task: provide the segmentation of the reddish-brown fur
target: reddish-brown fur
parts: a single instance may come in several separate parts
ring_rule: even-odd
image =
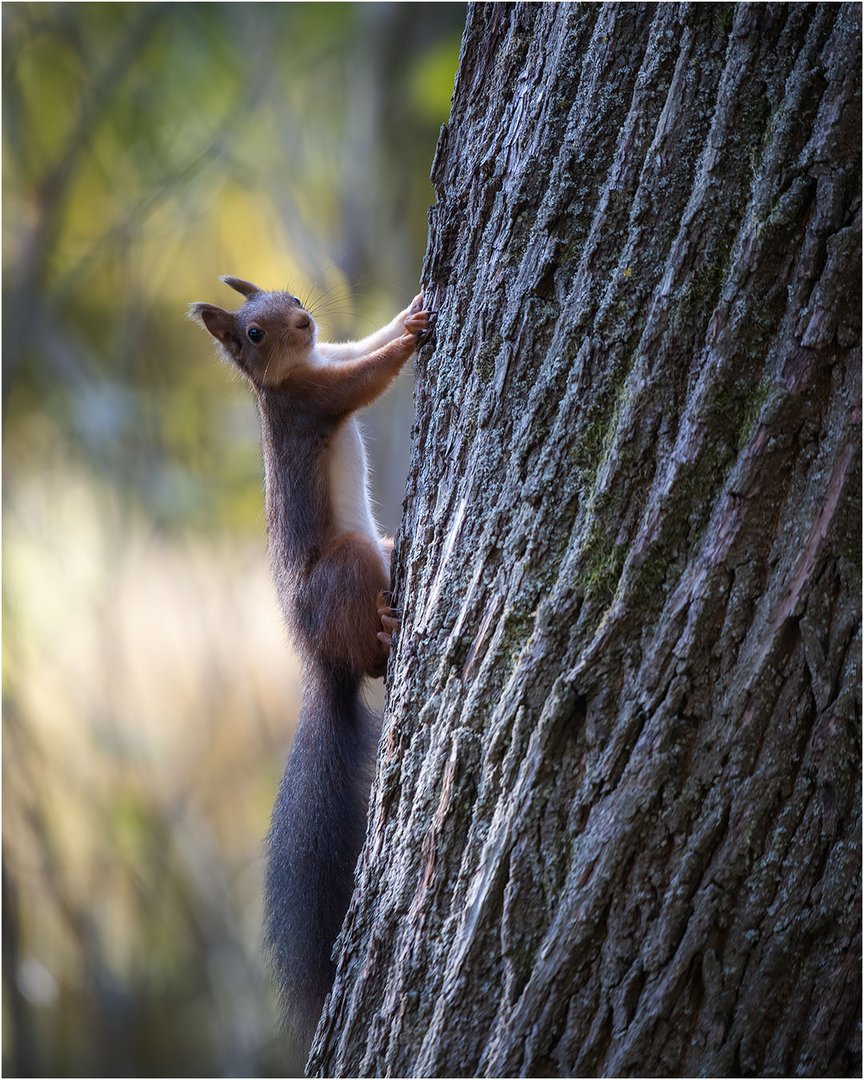
[[[363,705],[359,692],[363,676],[383,676],[397,617],[388,600],[391,540],[379,537],[367,500],[362,439],[350,416],[383,393],[416,348],[419,334],[430,326],[430,314],[420,310],[420,297],[386,327],[361,343],[317,347],[315,322],[290,293],[269,293],[241,279],[225,278],[226,283],[247,297],[243,308],[233,313],[209,304],[194,304],[191,311],[221,345],[222,352],[253,384],[261,416],[269,547],[281,605],[304,659],[304,694],[300,723],[276,801],[269,835],[266,884],[266,939],[284,1005],[286,1025],[300,1045],[308,1046],[333,975],[331,950],[351,894],[354,865],[361,846],[379,721]]]
[[[324,417],[340,417],[353,413],[371,403],[385,391],[415,350],[417,342],[416,332],[407,334],[360,359],[322,367],[297,367],[286,378],[286,385],[295,393],[309,400]]]
[[[312,571],[310,584],[313,595],[321,600],[325,608],[314,643],[315,652],[336,668],[344,668],[360,675],[382,677],[386,669],[387,649],[378,636],[382,626],[379,610],[379,595],[389,588],[389,575],[382,562],[381,553],[361,534],[350,533],[330,537]]]

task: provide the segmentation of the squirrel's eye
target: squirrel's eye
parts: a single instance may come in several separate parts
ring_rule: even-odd
[[[264,337],[264,331],[257,327],[253,326],[247,330],[247,336],[254,344],[258,344]]]
[[[292,296],[292,300],[299,306],[302,306],[299,298],[295,296]]]

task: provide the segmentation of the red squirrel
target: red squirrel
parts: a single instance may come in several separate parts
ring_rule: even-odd
[[[384,328],[357,343],[318,344],[316,321],[292,293],[266,291],[249,282],[228,276],[220,279],[246,298],[240,310],[229,311],[207,303],[191,304],[190,313],[219,343],[221,354],[251,382],[261,418],[269,547],[274,578],[284,615],[303,660],[304,682],[300,721],[277,796],[266,844],[265,937],[289,1035],[304,1049],[309,1046],[335,972],[331,952],[353,891],[353,873],[363,840],[380,719],[365,706],[359,693],[364,676],[382,677],[397,619],[389,601],[391,541],[380,536],[369,501],[365,448],[354,414],[386,390],[432,324],[433,316],[422,308],[422,293]]]

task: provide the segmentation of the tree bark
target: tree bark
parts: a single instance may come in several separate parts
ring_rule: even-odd
[[[432,168],[437,193],[423,278],[438,319],[436,340],[419,354],[411,471],[396,558],[396,593],[404,609],[357,887],[338,947],[338,975],[309,1061],[310,1074],[339,1076],[853,1075],[860,1065],[855,1031],[860,1012],[860,9],[854,5],[486,5],[470,8],[451,113]]]

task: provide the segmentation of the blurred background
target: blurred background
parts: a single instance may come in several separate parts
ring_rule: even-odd
[[[416,293],[432,190],[427,179],[440,123],[446,120],[465,12],[462,4],[95,4],[5,3],[3,17],[3,1070],[6,1076],[302,1075],[279,1039],[261,947],[262,839],[296,720],[299,672],[281,626],[266,561],[258,423],[251,395],[184,312],[193,299],[237,306],[241,300],[216,279],[225,272],[307,297],[326,337],[359,337],[392,317]],[[398,528],[411,424],[411,376],[407,375],[366,418],[380,522],[389,532]]]

